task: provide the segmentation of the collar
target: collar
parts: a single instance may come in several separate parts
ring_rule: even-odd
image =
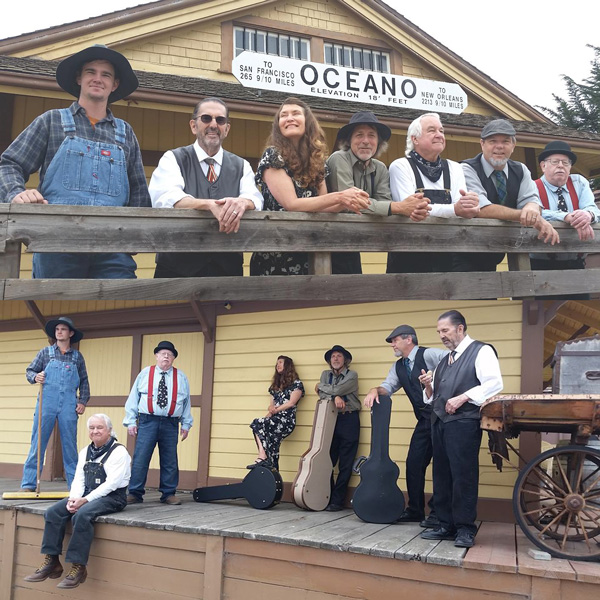
[[[220,166],[222,166],[224,153],[222,147],[220,147],[218,152],[214,156],[210,157],[200,146],[197,140],[194,143],[194,149],[198,158],[199,162],[203,162],[205,158],[213,158],[216,163]]]
[[[481,152],[480,159],[485,175],[489,178],[495,170],[493,166],[485,159]],[[506,178],[508,179],[508,161],[502,170],[505,174]]]
[[[341,376],[344,377],[346,376],[349,370],[346,366],[345,368],[341,370],[337,375],[332,368],[330,371],[333,375],[335,377]]]
[[[158,367],[159,366],[155,364],[155,372],[159,374],[163,372],[163,370]],[[173,366],[166,371],[164,371],[167,375],[172,373],[173,367]]]
[[[562,188],[564,192],[568,193],[567,182],[562,186],[559,187],[548,182],[544,175],[542,175],[541,179],[547,189],[555,194],[558,194],[558,189]]]
[[[414,346],[413,348],[407,357],[404,358],[407,358],[414,364],[417,352],[419,348],[419,346]]]
[[[87,118],[87,113],[85,109],[75,100],[69,108],[73,115],[80,113]],[[105,120],[110,122],[115,125],[114,121],[114,117],[110,109],[107,106],[106,113],[106,117],[99,122],[105,121]]]
[[[55,348],[56,352],[57,352],[62,355],[63,354],[56,341],[55,343],[51,346]],[[64,354],[67,354],[73,352],[73,350],[72,346],[69,346],[69,347],[65,352]]]
[[[456,356],[460,356],[474,340],[468,335],[466,335],[464,339],[460,342],[456,349]]]
[[[353,168],[359,163],[363,163],[352,151],[351,149],[346,151],[350,157],[351,163]],[[364,171],[367,175],[375,171],[376,171],[376,167],[373,156],[369,160],[369,164]]]

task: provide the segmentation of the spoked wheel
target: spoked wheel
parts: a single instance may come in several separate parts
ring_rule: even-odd
[[[527,537],[540,548],[559,558],[582,560],[600,560],[600,451],[586,446],[567,446],[549,450],[534,458],[521,472],[515,485],[513,496],[513,508],[517,522]],[[552,469],[548,471],[544,468],[543,463],[552,459]]]

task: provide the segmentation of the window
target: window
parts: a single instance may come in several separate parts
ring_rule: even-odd
[[[234,52],[236,57],[244,51],[249,51],[303,60],[309,60],[309,40],[284,34],[236,26],[234,29]]]
[[[378,72],[390,73],[390,53],[363,48],[346,46],[338,44],[325,43],[324,48],[325,64],[361,69]]]

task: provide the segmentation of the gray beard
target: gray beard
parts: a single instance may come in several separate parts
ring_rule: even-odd
[[[496,169],[504,169],[508,161],[508,159],[497,159],[491,158],[487,161]]]

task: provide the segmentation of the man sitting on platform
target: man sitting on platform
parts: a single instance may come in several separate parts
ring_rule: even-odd
[[[218,98],[210,97],[202,100],[197,104],[190,122],[191,131],[197,137],[194,144],[169,151],[164,154],[152,176],[149,187],[152,205],[157,208],[190,208],[211,212],[219,222],[219,231],[229,234],[239,231],[241,218],[246,210],[262,210],[263,198],[254,184],[254,174],[248,162],[240,157],[222,149],[222,144],[230,131],[229,112],[227,105]],[[243,275],[243,253],[161,253],[157,255],[156,262],[155,278],[180,277],[228,276]]]

